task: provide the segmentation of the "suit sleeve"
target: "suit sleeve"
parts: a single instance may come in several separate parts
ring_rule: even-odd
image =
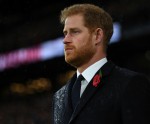
[[[136,75],[138,76],[134,76],[129,82],[128,85],[125,89],[122,95],[121,106],[122,113],[122,118],[123,124],[150,124],[150,84],[149,80],[145,77],[140,75]]]

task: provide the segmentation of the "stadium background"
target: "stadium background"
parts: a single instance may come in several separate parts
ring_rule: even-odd
[[[69,5],[76,3],[93,3],[102,7],[112,15],[115,24],[117,24],[118,33],[117,38],[113,40],[108,49],[108,58],[110,59],[120,66],[128,68],[145,74],[150,78],[150,13],[150,1],[146,0],[96,0],[73,0],[59,1],[57,0],[53,1],[21,0],[23,1],[16,0],[12,1],[6,0],[0,0],[0,124],[50,124],[51,98],[52,94],[62,86],[65,84],[69,77],[75,72],[74,68],[65,63],[61,43],[61,39],[63,36],[62,31],[63,27],[59,22],[59,18],[60,10]],[[59,44],[54,44],[58,42]]]

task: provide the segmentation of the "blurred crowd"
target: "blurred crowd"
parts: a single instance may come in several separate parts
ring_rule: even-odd
[[[51,100],[51,94],[45,93],[47,94],[37,94],[33,96],[29,96],[18,98],[12,98],[5,100],[1,100],[0,105],[0,124],[50,124],[50,114],[51,104],[50,106]]]

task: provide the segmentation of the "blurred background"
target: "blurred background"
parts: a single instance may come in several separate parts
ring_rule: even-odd
[[[75,69],[69,65],[65,63],[63,51],[63,32],[62,34],[63,27],[59,22],[59,16],[60,12],[63,8],[76,3],[93,3],[102,7],[113,17],[114,23],[114,34],[109,45],[108,52],[108,59],[122,67],[125,67],[144,74],[150,78],[150,13],[150,0],[92,0],[67,0],[61,2],[57,0],[53,1],[35,0],[15,0],[11,1],[7,0],[0,0],[0,124],[50,124],[51,99],[54,92],[64,85],[69,78],[75,73]]]

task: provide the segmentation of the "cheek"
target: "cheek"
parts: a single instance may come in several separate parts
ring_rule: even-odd
[[[84,41],[85,43],[84,39],[80,38],[76,38],[74,41],[74,44],[77,49],[79,49],[83,47],[84,45],[85,47],[85,45]]]
[[[82,36],[74,38],[73,41],[75,46],[80,49],[85,49],[88,47],[90,47],[92,44],[92,40],[90,36],[88,35],[82,35]],[[81,51],[82,51],[83,50],[81,50]]]
[[[72,40],[76,43],[82,43],[83,41],[83,39],[81,38],[75,38]]]

